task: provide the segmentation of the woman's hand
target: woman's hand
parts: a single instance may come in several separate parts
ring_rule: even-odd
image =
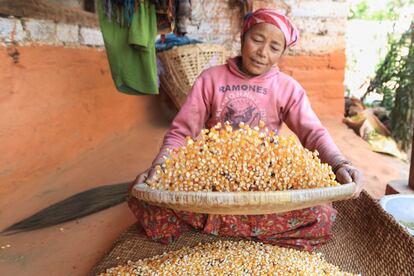
[[[155,164],[137,176],[136,181],[135,179],[134,184],[145,183],[146,183],[150,182],[154,180],[155,173],[156,169],[155,171],[155,167],[160,164]]]
[[[129,187],[129,191],[131,191],[133,186],[137,184],[144,183],[148,183],[152,181],[154,181],[155,171],[156,171],[155,169],[157,165],[162,165],[160,164],[155,164],[143,172],[138,175],[135,180],[131,183]]]
[[[354,198],[357,198],[360,194],[363,188],[364,180],[364,176],[362,172],[353,166],[349,164],[342,164],[336,171],[336,175],[337,181],[341,183],[342,184],[353,182],[356,184],[356,191],[353,195]]]

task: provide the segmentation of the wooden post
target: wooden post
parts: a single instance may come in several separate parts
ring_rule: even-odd
[[[411,155],[410,169],[409,176],[409,180],[408,184],[410,188],[414,190],[414,134],[413,136],[412,148]]]

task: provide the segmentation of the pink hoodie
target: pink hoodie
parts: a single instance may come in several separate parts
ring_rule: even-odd
[[[211,128],[219,122],[223,123],[228,121],[236,128],[241,121],[247,123],[252,127],[257,126],[261,119],[269,129],[277,131],[282,127],[283,121],[297,135],[303,146],[311,150],[318,150],[322,161],[328,163],[334,167],[337,163],[345,159],[333,141],[327,130],[323,126],[311,107],[305,91],[296,80],[283,73],[275,66],[266,73],[255,77],[249,77],[239,70],[236,62],[240,57],[228,59],[227,64],[213,67],[202,72],[195,82],[183,106],[173,121],[171,126],[164,139],[163,146],[152,164],[161,163],[169,148],[176,148],[186,144],[185,136],[197,137],[203,127]]]

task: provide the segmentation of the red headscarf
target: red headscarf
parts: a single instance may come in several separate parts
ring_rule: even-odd
[[[293,46],[297,42],[299,37],[299,33],[297,29],[289,19],[285,16],[281,14],[274,9],[266,9],[262,8],[257,10],[252,13],[248,13],[245,17],[244,22],[241,33],[242,39],[244,35],[253,25],[260,23],[268,23],[273,25],[280,29],[284,35],[286,44],[285,47],[286,48]]]

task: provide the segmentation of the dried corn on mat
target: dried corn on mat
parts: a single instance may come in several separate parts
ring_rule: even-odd
[[[236,131],[227,122],[223,127],[220,123],[210,129],[203,129],[197,139],[187,138],[187,145],[169,151],[169,155],[161,166],[157,166],[154,181],[148,183],[152,189],[175,191],[211,191],[226,192],[249,191],[278,191],[294,189],[305,189],[338,186],[331,168],[328,164],[322,163],[318,156],[318,152],[306,149],[292,136],[285,138],[266,128],[264,123],[260,122],[259,127],[251,128],[245,124],[241,123]]]
[[[413,275],[414,267],[414,239],[392,216],[385,212],[376,200],[363,191],[358,198],[345,201],[333,202],[334,208],[338,210],[337,220],[333,227],[334,234],[331,241],[321,246],[317,251],[323,253],[324,259],[330,263],[339,266],[342,270],[354,273],[360,273],[365,276],[392,275]],[[227,237],[216,236],[197,231],[186,232],[174,243],[166,245],[149,240],[144,231],[138,224],[134,224],[123,232],[113,243],[112,247],[96,264],[92,270],[91,275],[98,275],[104,272],[109,268],[122,264],[126,264],[128,260],[136,260],[148,258],[162,254],[167,251],[174,251],[186,246],[193,247],[200,243],[215,242],[219,240],[235,240]]]
[[[101,275],[356,275],[349,273],[343,272],[337,267],[325,261],[320,253],[312,253],[290,249],[249,241],[220,241],[212,243],[200,244],[194,248],[187,247],[150,258],[145,259],[135,262],[129,261],[127,265],[111,268]]]

